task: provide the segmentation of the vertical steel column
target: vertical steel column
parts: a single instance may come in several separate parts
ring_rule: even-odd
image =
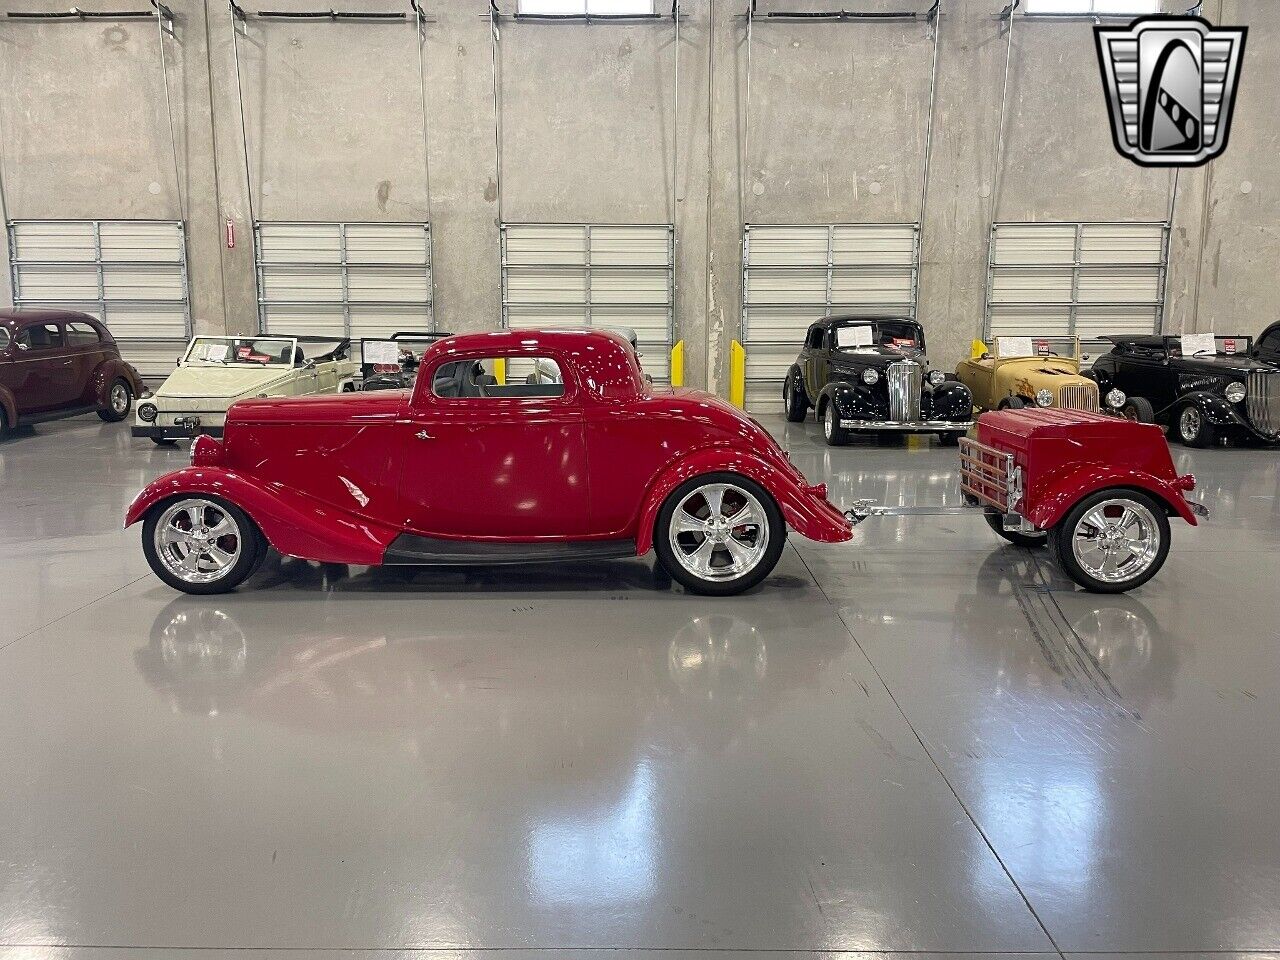
[[[229,0],[229,18],[232,29],[233,62],[244,166],[248,224],[253,250],[254,267],[258,292],[258,329],[261,334],[266,332],[266,320],[263,290],[259,225],[255,214],[248,139],[243,98],[243,91],[238,44],[239,31],[243,29],[247,38],[247,16],[234,0]]]
[[[748,222],[746,207],[746,183],[748,171],[750,142],[750,117],[753,29],[756,0],[749,0],[746,16],[747,30],[745,93],[742,126],[742,148],[738,166],[739,215],[740,229],[745,229]]]
[[[417,0],[410,0],[415,18],[419,71],[419,84],[421,119],[424,148],[424,186],[427,223],[427,251],[428,263],[432,265],[428,276],[429,324],[431,330],[435,331],[434,292],[434,268],[432,260],[431,226],[433,222],[433,206],[431,184],[430,141],[426,96],[426,24],[423,11]]]
[[[1003,74],[1001,103],[996,133],[996,151],[991,188],[990,221],[994,227],[998,214],[998,204],[1002,172],[1004,149],[1004,133],[1008,95],[1008,83],[1010,71],[1015,15],[1022,0],[1012,0],[1006,9],[1008,20],[1006,31],[1006,55]]]
[[[670,358],[670,346],[676,342],[675,325],[676,294],[676,246],[675,233],[677,226],[680,197],[679,190],[679,146],[680,124],[679,112],[680,50],[680,0],[673,0],[672,13],[674,28],[672,116],[672,176],[671,193],[672,199],[670,220],[671,228],[669,247],[669,267],[668,361]]]
[[[502,142],[503,122],[500,92],[500,76],[499,53],[500,40],[499,11],[495,0],[490,0],[491,50],[491,63],[494,115],[495,175],[495,185],[497,208],[497,218],[500,225],[505,223],[503,207],[502,178]]]
[[[918,274],[919,254],[923,247],[923,234],[926,214],[936,96],[936,77],[938,60],[940,31],[942,19],[941,0],[936,0],[930,12],[933,34],[933,44],[928,101],[928,111],[921,183],[921,195],[918,218],[916,268]]]

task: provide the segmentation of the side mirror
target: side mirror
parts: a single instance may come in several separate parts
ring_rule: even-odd
[[[30,345],[26,343],[21,342],[17,342],[16,346],[19,351],[25,352],[30,350]]]

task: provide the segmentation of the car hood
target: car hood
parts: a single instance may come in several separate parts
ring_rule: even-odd
[[[1253,359],[1242,353],[1233,357],[1221,357],[1181,358],[1170,361],[1175,370],[1181,373],[1198,373],[1225,376],[1236,374],[1243,376],[1252,370],[1275,370],[1274,366]]]
[[[294,371],[287,368],[208,367],[183,366],[175,370],[155,393],[157,398],[233,398],[246,394],[260,392],[265,388],[288,379]]]

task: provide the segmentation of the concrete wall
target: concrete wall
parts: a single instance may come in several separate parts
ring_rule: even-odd
[[[426,0],[426,136],[413,23],[250,22],[238,43],[249,162],[246,172],[230,17],[222,0],[174,0],[178,36],[165,40],[182,191],[176,189],[154,21],[18,22],[0,19],[0,151],[8,218],[176,217],[187,208],[193,314],[202,330],[248,331],[256,321],[249,196],[260,219],[432,220],[437,321],[452,330],[493,328],[499,317],[498,221],[676,222],[677,226],[677,328],[688,344],[688,382],[722,386],[728,341],[738,332],[741,296],[740,223],[915,221],[920,210],[933,36],[925,23],[755,23],[751,47],[751,97],[747,111],[745,0],[682,0],[677,99],[673,24],[503,24],[497,52],[502,135],[497,146],[487,0]],[[918,307],[939,362],[953,363],[982,325],[990,222],[1000,220],[1164,220],[1173,177],[1128,163],[1111,147],[1089,22],[1018,19],[1014,25],[1000,177],[995,168],[1007,39],[996,16],[1005,0],[943,0]],[[1269,92],[1280,75],[1280,5],[1269,0],[1208,0],[1204,12],[1212,21],[1251,27],[1230,149],[1208,167],[1178,175],[1166,322],[1169,329],[1257,329],[1270,320],[1280,242],[1280,128]],[[929,0],[845,0],[858,10],[925,8]],[[759,0],[758,11],[835,8],[818,0]],[[60,9],[56,0],[0,0],[0,10]],[[401,10],[399,3],[351,0],[348,9]],[[273,8],[309,9],[308,0],[274,0]],[[237,232],[233,250],[223,243],[228,218]]]

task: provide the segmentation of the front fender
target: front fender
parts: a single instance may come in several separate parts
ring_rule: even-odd
[[[973,398],[970,389],[960,381],[947,380],[933,387],[928,393],[929,399],[927,418],[937,420],[967,421],[973,418]]]
[[[1196,482],[1189,474],[1170,483],[1147,472],[1093,463],[1077,463],[1068,465],[1047,475],[1025,496],[1033,505],[1024,516],[1039,529],[1049,529],[1056,525],[1073,506],[1086,496],[1103,489],[1117,487],[1138,489],[1152,495],[1193,526],[1197,524],[1197,519],[1182,495],[1183,491],[1193,489]]]
[[[1251,429],[1250,425],[1239,411],[1239,405],[1230,403],[1225,398],[1206,391],[1194,391],[1179,398],[1178,407],[1184,406],[1188,403],[1194,403],[1204,418],[1216,427],[1240,427]]]
[[[221,466],[195,465],[159,477],[141,491],[128,508],[125,519],[126,527],[138,522],[157,504],[172,497],[191,494],[216,495],[242,508],[257,525],[272,546],[282,554],[322,562],[368,565],[382,564],[384,552],[399,531],[334,509],[276,484],[265,484],[253,477]]]
[[[737,473],[754,481],[770,493],[777,502],[788,525],[803,537],[820,542],[842,542],[851,539],[853,529],[842,513],[826,499],[826,485],[804,485],[774,465],[753,454],[727,448],[717,447],[692,453],[663,471],[649,488],[640,511],[636,531],[637,555],[643,555],[651,549],[655,522],[663,502],[679,485],[696,476],[714,472]]]
[[[836,381],[825,386],[822,392],[827,401],[834,404],[840,418],[865,420],[870,419],[884,420],[888,418],[888,408],[887,397],[882,397],[869,388],[854,385],[844,381]]]

